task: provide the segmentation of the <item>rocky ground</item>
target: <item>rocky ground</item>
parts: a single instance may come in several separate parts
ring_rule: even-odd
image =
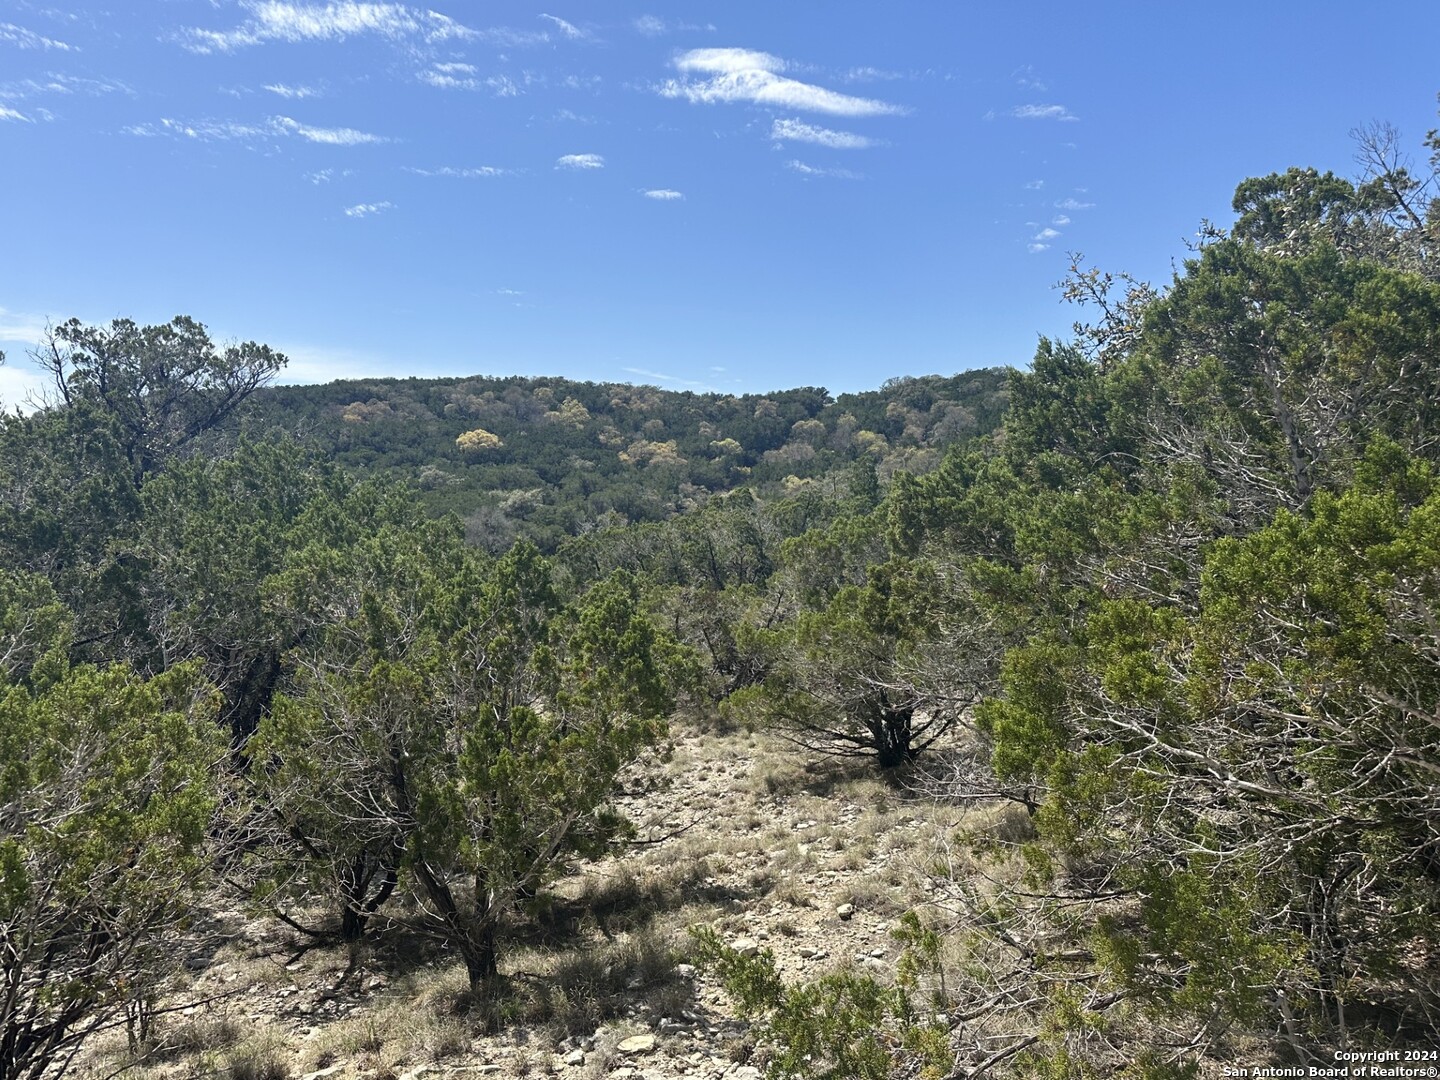
[[[344,948],[311,949],[285,925],[230,911],[214,916],[213,949],[188,957],[190,979],[179,1000],[198,1002],[159,1018],[157,1050],[126,1072],[139,1080],[216,1076],[234,1080],[416,1080],[424,1078],[558,1074],[576,1079],[758,1078],[766,1057],[715,982],[686,962],[690,926],[709,925],[742,953],[770,949],[786,978],[806,978],[849,964],[888,974],[899,950],[888,933],[901,913],[925,899],[932,867],[961,811],[881,780],[872,765],[813,764],[785,745],[751,732],[679,731],[668,754],[628,774],[621,805],[638,827],[636,839],[613,859],[586,866],[557,884],[554,908],[537,924],[518,928],[501,966],[509,987],[502,1001],[476,1008],[468,999],[462,965],[394,933],[353,958]],[[93,1079],[112,1076],[125,1062],[125,1043],[118,1033],[98,1046],[81,1074]]]

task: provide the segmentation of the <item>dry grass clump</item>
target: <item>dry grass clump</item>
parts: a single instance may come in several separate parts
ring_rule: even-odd
[[[245,1024],[240,1018],[226,1013],[207,1012],[173,1021],[160,1033],[159,1048],[164,1054],[185,1056],[227,1049],[238,1043],[245,1034]]]
[[[564,905],[568,910],[579,913],[577,929],[589,923],[608,935],[628,931],[647,924],[663,913],[676,911],[698,898],[707,873],[704,859],[677,859],[671,858],[665,865],[646,869],[629,862],[610,866],[605,871],[589,874],[581,881],[578,895]]]
[[[533,953],[517,958],[517,964],[526,970],[512,981],[517,1021],[525,1025],[543,1027],[550,1041],[557,1044],[568,1036],[589,1036],[608,1022],[634,1014],[647,1017],[675,1016],[694,1006],[694,983],[677,973],[679,933],[671,928],[647,926],[585,948],[543,953]]]
[[[226,1080],[291,1080],[294,1053],[285,1045],[279,1033],[267,1029],[238,1044],[222,1055],[223,1063],[220,1073]]]
[[[398,983],[394,990],[377,999],[364,1012],[326,1025],[307,1043],[299,1057],[306,1071],[321,1069],[340,1061],[364,1062],[366,1066],[382,1073],[415,1064],[434,1064],[466,1055],[473,1045],[477,1021],[464,1011],[469,989],[463,965],[453,964],[416,971]]]

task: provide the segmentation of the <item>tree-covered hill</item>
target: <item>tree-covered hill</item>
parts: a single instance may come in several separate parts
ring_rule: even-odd
[[[252,435],[282,431],[314,444],[339,463],[356,471],[396,475],[412,483],[431,512],[460,514],[472,541],[497,552],[523,534],[547,549],[593,525],[659,521],[742,484],[767,485],[817,478],[864,457],[886,474],[932,468],[944,446],[995,429],[1006,403],[1006,371],[985,368],[950,376],[891,379],[879,390],[833,397],[823,388],[800,388],[759,395],[681,392],[624,384],[577,382],[556,378],[470,378],[354,380],[315,386],[266,387],[253,395],[241,424]]]

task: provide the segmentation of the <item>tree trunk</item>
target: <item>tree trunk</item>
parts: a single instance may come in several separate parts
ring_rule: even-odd
[[[912,745],[912,722],[914,709],[908,706],[897,707],[881,702],[878,720],[871,728],[877,754],[877,761],[882,769],[895,768],[913,759],[915,755]]]
[[[363,853],[356,856],[349,872],[342,880],[343,897],[341,919],[341,941],[347,944],[358,942],[363,936],[369,919],[392,894],[397,884],[397,872],[393,866],[387,867],[374,862]],[[381,876],[379,886],[372,895],[366,896],[378,872]]]
[[[498,960],[495,910],[486,895],[477,884],[475,914],[468,918],[456,902],[452,891],[442,876],[421,859],[413,866],[417,878],[440,916],[446,940],[455,946],[465,963],[472,992],[477,992],[498,973]]]
[[[471,991],[477,993],[498,974],[498,957],[494,922],[487,918],[481,925],[457,936],[456,944],[465,962]]]

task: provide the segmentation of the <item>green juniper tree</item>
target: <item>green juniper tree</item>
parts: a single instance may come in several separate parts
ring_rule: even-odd
[[[224,750],[213,720],[215,702],[193,666],[180,666],[147,681],[120,665],[102,669],[68,663],[70,619],[42,578],[0,571],[0,1076],[33,1080],[63,1072],[88,1036],[128,1014],[142,1037],[154,996],[176,963],[176,940],[191,912],[208,867],[203,847],[215,804],[213,775]]]

